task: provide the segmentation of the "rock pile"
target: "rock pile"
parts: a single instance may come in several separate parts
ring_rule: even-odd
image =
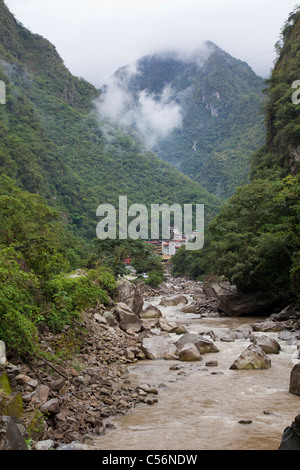
[[[201,316],[222,316],[217,307],[221,296],[227,295],[228,284],[207,285],[203,288],[202,283],[169,277],[157,290],[143,284],[134,285],[124,278],[119,281],[116,302],[111,301],[109,306],[98,305],[95,309],[83,312],[83,317],[78,323],[76,335],[67,328],[59,335],[54,335],[45,326],[40,328],[40,344],[47,355],[28,363],[6,357],[5,344],[0,340],[0,396],[1,414],[10,417],[0,422],[0,450],[10,447],[22,448],[25,439],[33,441],[33,448],[38,450],[59,449],[92,449],[94,438],[100,436],[113,426],[110,420],[114,416],[127,413],[131,408],[141,404],[154,405],[157,401],[157,389],[150,384],[135,385],[130,381],[127,366],[145,359],[158,360],[201,361],[204,354],[220,352],[215,343],[216,339],[224,341],[247,340],[251,343],[229,369],[258,368],[267,368],[272,365],[268,354],[280,354],[280,344],[265,334],[277,332],[279,340],[296,343],[300,340],[299,323],[295,308],[286,309],[281,316],[278,312],[266,320],[254,322],[250,327],[241,327],[219,338],[211,331],[194,334],[189,333],[184,325],[170,321],[161,314],[164,307],[172,308],[185,314],[192,313]],[[300,395],[300,369],[296,366],[291,377],[290,392]],[[64,363],[57,361],[57,351],[64,351]],[[219,362],[210,360],[204,365],[215,368]],[[161,298],[160,306],[154,306],[152,301],[157,297]],[[145,308],[144,300],[149,299],[150,304]]]

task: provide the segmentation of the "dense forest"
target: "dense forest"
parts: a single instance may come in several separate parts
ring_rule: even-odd
[[[161,105],[163,112],[169,104],[171,114],[176,106],[180,115],[180,122],[167,133],[149,145],[158,156],[176,167],[210,191],[222,198],[227,198],[233,194],[236,187],[248,182],[251,155],[264,144],[265,130],[263,123],[263,109],[265,98],[262,92],[265,87],[264,80],[255,74],[249,65],[231,56],[213,43],[208,41],[194,53],[186,57],[174,52],[146,56],[138,60],[135,66],[126,66],[115,72],[113,85],[124,93],[130,104],[120,113],[125,119],[137,114],[139,118],[133,124],[136,128],[141,129],[140,119],[145,98]],[[146,143],[151,132],[151,123],[144,122],[144,131]]]
[[[100,240],[96,238],[97,208],[102,203],[118,205],[119,195],[127,195],[129,204],[142,203],[148,206],[154,203],[203,203],[206,207],[206,215],[209,221],[218,211],[221,203],[206,190],[144,148],[140,139],[132,129],[122,130],[102,119],[94,103],[101,93],[84,80],[71,75],[53,45],[41,36],[31,33],[16,20],[1,0],[0,5],[0,79],[6,85],[6,104],[0,106],[0,209],[1,217],[0,240],[0,336],[12,352],[38,354],[37,328],[43,323],[54,332],[61,331],[66,324],[72,327],[81,311],[101,301],[105,303],[114,294],[116,276],[124,272],[123,259],[130,256],[138,273],[146,271],[150,273],[148,282],[159,283],[162,279],[162,266],[152,249],[141,240],[131,241]],[[85,269],[85,275],[78,278],[71,277],[74,269]]]
[[[251,180],[249,184],[239,187],[229,201],[210,225],[207,231],[204,249],[201,252],[190,254],[181,249],[174,258],[173,272],[178,275],[186,274],[200,279],[209,273],[217,276],[224,275],[241,290],[247,292],[268,291],[272,290],[284,291],[292,296],[298,296],[300,292],[300,197],[300,186],[298,173],[300,134],[299,129],[300,107],[292,101],[292,96],[295,91],[291,86],[300,76],[299,60],[300,48],[300,11],[298,7],[290,16],[282,30],[280,40],[277,45],[278,56],[270,78],[266,85],[267,102],[265,119],[267,135],[265,145],[253,156],[251,164]]]

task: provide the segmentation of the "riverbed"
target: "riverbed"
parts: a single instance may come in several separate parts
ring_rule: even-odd
[[[159,305],[161,297],[148,300],[145,306],[150,303],[159,307],[164,317],[186,327],[188,332],[195,333],[213,331],[216,336],[214,343],[219,349],[219,353],[209,353],[202,356],[203,360],[196,362],[183,362],[176,360],[141,361],[129,367],[128,379],[135,385],[146,383],[158,389],[158,402],[151,406],[144,404],[139,405],[127,414],[112,420],[115,428],[95,441],[96,448],[104,450],[274,450],[278,449],[284,429],[292,423],[300,408],[300,397],[290,394],[289,389],[290,374],[295,363],[299,362],[295,345],[278,340],[278,333],[262,333],[277,340],[281,346],[281,353],[269,355],[272,364],[270,369],[262,370],[230,370],[231,363],[250,345],[250,339],[239,339],[232,342],[226,342],[219,340],[224,334],[241,326],[248,326],[258,321],[258,318],[201,317],[196,314],[187,314],[180,311],[180,307],[163,307]],[[217,361],[217,365],[213,367],[205,365],[210,361]]]

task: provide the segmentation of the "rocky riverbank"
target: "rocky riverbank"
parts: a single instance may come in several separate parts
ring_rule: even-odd
[[[180,320],[172,321],[162,315],[161,311],[165,306],[178,311],[183,315],[196,314],[199,318],[224,316],[217,306],[225,285],[220,292],[215,285],[208,286],[189,280],[169,277],[158,289],[153,289],[140,282],[134,284],[125,279],[119,280],[117,300],[111,302],[108,310],[101,304],[95,309],[83,313],[82,319],[78,324],[77,336],[70,336],[67,327],[61,335],[53,335],[45,328],[40,327],[40,342],[47,353],[47,360],[42,358],[28,363],[22,363],[15,358],[2,359],[0,386],[2,394],[2,414],[9,417],[0,423],[0,446],[4,449],[13,445],[22,448],[26,446],[35,449],[93,449],[94,440],[102,436],[113,426],[110,418],[127,413],[140,404],[151,406],[160,398],[158,384],[145,383],[137,384],[131,382],[127,367],[145,359],[160,359],[192,362],[203,360],[203,354],[220,352],[214,343],[216,336],[213,331],[205,331],[198,335],[190,335]],[[245,337],[252,342],[232,365],[232,369],[247,368],[267,368],[271,366],[270,353],[277,354],[281,351],[278,343],[262,333],[277,332],[280,339],[286,341],[300,342],[300,329],[299,318],[290,307],[290,314],[277,312],[265,320],[256,322],[251,328],[235,330],[219,339],[225,342],[233,342]],[[49,359],[63,346],[65,354],[63,363]],[[300,394],[298,369],[293,376],[293,393]],[[8,427],[14,427],[16,439],[11,445],[6,438]],[[218,363],[217,359],[208,363],[206,367],[215,367]],[[151,305],[156,298],[160,299],[159,305]]]

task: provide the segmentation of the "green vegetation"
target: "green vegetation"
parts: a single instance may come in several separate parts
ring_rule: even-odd
[[[91,253],[87,263],[88,267],[95,268],[99,263],[112,269],[115,276],[126,274],[126,267],[124,264],[123,260],[130,258],[132,260],[130,264],[136,271],[138,275],[145,272],[151,273],[150,272],[157,274],[161,278],[163,269],[162,264],[159,257],[155,255],[153,247],[142,240],[106,240],[102,241],[97,239],[91,245]]]
[[[99,204],[108,203],[118,206],[118,195],[126,195],[130,205],[138,202],[149,206],[154,203],[201,203],[206,204],[208,218],[213,218],[220,206],[220,202],[202,187],[171,166],[160,160],[151,152],[146,151],[137,135],[130,129],[126,132],[105,122],[99,114],[93,101],[101,94],[92,85],[71,75],[52,45],[42,37],[32,34],[16,21],[0,0],[0,63],[0,79],[7,84],[7,105],[0,107],[0,171],[11,177],[24,189],[43,196],[48,204],[58,210],[72,232],[86,242],[94,239],[97,222],[96,211]]]
[[[152,149],[161,158],[178,168],[192,179],[198,182],[212,193],[222,198],[227,198],[233,194],[236,187],[249,182],[250,160],[252,154],[260,148],[265,138],[265,130],[263,124],[263,111],[264,97],[261,92],[265,86],[263,78],[257,76],[247,64],[232,57],[212,43],[207,43],[205,47],[210,54],[205,63],[197,66],[197,56],[183,60],[174,53],[144,57],[137,62],[138,73],[126,76],[126,68],[120,69],[116,74],[121,88],[133,98],[133,103],[137,102],[136,98],[141,91],[152,94],[158,101],[166,86],[171,92],[172,99],[179,104],[182,115],[182,126],[160,141]],[[201,49],[199,53],[201,59]]]
[[[151,271],[155,284],[162,279],[162,266],[152,250],[143,242],[110,243],[95,239],[97,226],[96,209],[102,202],[118,206],[119,195],[127,195],[129,204],[142,203],[148,206],[154,203],[205,203],[207,208],[206,214],[209,220],[218,212],[221,203],[206,190],[145,149],[133,130],[123,131],[104,122],[93,102],[101,93],[84,80],[71,75],[53,46],[45,39],[28,31],[11,14],[2,0],[0,0],[0,79],[6,83],[6,105],[0,105],[0,336],[5,342],[9,351],[21,354],[41,354],[38,334],[40,325],[44,324],[56,333],[63,332],[67,325],[70,336],[76,329],[81,312],[100,303],[106,303],[115,293],[116,276],[124,273],[123,259],[130,256],[138,272]],[[76,269],[81,269],[84,274],[76,276]]]
[[[72,236],[61,222],[57,213],[45,204],[42,198],[19,189],[9,177],[2,175],[0,179],[0,215],[1,219],[0,238],[0,335],[9,348],[20,353],[38,353],[37,324],[43,323],[49,326],[52,331],[58,332],[78,318],[81,311],[89,307],[96,306],[97,302],[107,303],[108,297],[115,290],[115,279],[109,269],[100,266],[82,276],[74,277],[70,273],[73,262],[81,259],[81,253],[76,252],[79,246],[78,241]]]
[[[269,82],[267,107],[266,111],[267,135],[266,145],[252,157],[251,183],[237,189],[234,195],[207,229],[204,249],[197,253],[189,253],[182,250],[174,257],[173,272],[177,275],[187,274],[197,278],[210,274],[224,275],[242,291],[281,290],[295,296],[300,295],[300,184],[296,160],[300,138],[298,122],[300,118],[300,106],[292,103],[292,81],[300,77],[299,56],[300,38],[299,34],[300,22],[300,12],[298,7],[291,15],[282,32],[282,38],[278,58]]]
[[[189,274],[195,278],[210,273],[217,275],[224,275],[241,290],[251,292],[276,289],[281,290],[296,289],[295,281],[291,282],[291,266],[296,263],[297,253],[300,247],[299,240],[300,190],[299,179],[291,176],[282,181],[257,180],[250,184],[239,188],[226,206],[210,225],[206,240],[204,249],[196,253],[188,253],[183,250],[174,258],[173,271],[175,275]]]

